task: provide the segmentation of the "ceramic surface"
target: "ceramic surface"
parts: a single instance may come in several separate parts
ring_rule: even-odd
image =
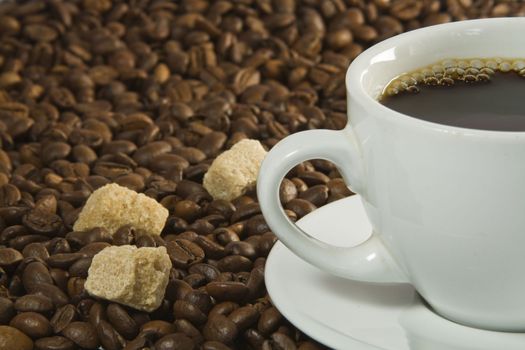
[[[401,350],[486,350],[502,349],[511,350],[525,349],[525,334],[495,332],[482,330],[459,325],[440,317],[425,307],[413,288],[409,284],[387,285],[363,283],[333,276],[307,263],[295,255],[279,241],[271,251],[266,264],[266,285],[273,302],[286,318],[308,335],[332,348],[339,349],[367,350],[372,349]],[[344,246],[354,246],[366,240],[370,234],[371,227],[358,196],[354,196],[328,205],[303,218],[298,224],[306,231],[323,241]]]
[[[525,18],[501,18],[458,22],[415,30],[384,41],[367,50],[352,62],[347,75],[348,111],[349,119],[347,127],[342,131],[315,130],[298,133],[285,138],[271,150],[262,165],[258,180],[258,196],[262,211],[270,227],[287,247],[302,258],[332,274],[355,280],[378,282],[410,282],[417,290],[440,314],[464,324],[495,330],[525,331],[525,274],[521,271],[525,265],[525,161],[525,132],[509,132],[474,130],[436,124],[409,117],[389,109],[378,103],[376,98],[388,81],[404,72],[448,58],[505,57],[525,58]],[[362,197],[374,234],[359,246],[349,249],[322,243],[300,230],[287,219],[280,205],[278,191],[281,180],[292,167],[302,161],[316,158],[330,159],[338,166],[348,185]],[[342,223],[347,217],[343,214],[338,220]]]

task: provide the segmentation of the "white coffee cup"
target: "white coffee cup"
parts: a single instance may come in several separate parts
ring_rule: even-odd
[[[467,325],[494,330],[525,331],[525,132],[487,131],[454,127],[424,121],[391,110],[377,102],[377,98],[392,78],[444,59],[457,58],[525,58],[525,18],[499,18],[459,22],[429,27],[402,34],[384,41],[367,50],[354,60],[347,72],[348,125],[341,131],[315,130],[296,133],[279,142],[269,153],[260,169],[257,190],[262,211],[270,228],[289,249],[308,262],[335,275],[356,280],[383,283],[411,283],[436,312],[449,319]],[[328,159],[336,164],[350,188],[360,195],[374,231],[367,241],[356,247],[336,247],[315,239],[294,225],[286,216],[279,202],[279,186],[282,179],[292,167],[306,159]]]

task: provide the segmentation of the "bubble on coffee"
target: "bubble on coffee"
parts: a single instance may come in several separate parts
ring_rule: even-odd
[[[437,123],[468,128],[488,130],[507,131],[525,131],[525,106],[522,102],[522,96],[525,96],[525,59],[485,58],[464,58],[460,59],[446,59],[403,74],[394,78],[384,89],[379,99],[382,104],[396,111],[421,119]]]

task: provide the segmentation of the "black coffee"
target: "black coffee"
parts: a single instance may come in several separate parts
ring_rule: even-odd
[[[427,121],[454,126],[475,129],[506,131],[525,131],[525,60],[495,60],[450,60],[403,75],[395,79],[388,85],[380,99],[381,103],[394,110]]]

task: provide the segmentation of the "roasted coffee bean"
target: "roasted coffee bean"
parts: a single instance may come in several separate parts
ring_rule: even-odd
[[[345,47],[351,43],[353,39],[352,32],[348,29],[342,28],[331,32],[327,35],[326,39],[328,46],[334,49],[340,49]]]
[[[224,225],[229,223],[229,221],[225,219],[222,215],[216,214],[212,214],[206,216],[202,218],[202,221],[207,222],[212,227],[213,227],[212,231],[214,231],[215,227]],[[208,234],[212,232],[207,232],[204,234]]]
[[[271,335],[271,340],[267,340],[269,348],[272,349],[291,349],[289,350],[297,349],[294,340],[284,333],[276,332]],[[265,349],[265,344],[263,344],[263,349]]]
[[[196,263],[198,264],[193,264],[189,267],[188,272],[193,273],[199,274],[205,277],[208,282],[210,282],[214,280],[219,276],[220,272],[220,270],[216,267],[209,264],[201,263]]]
[[[339,179],[335,178],[337,179],[331,179],[328,183],[327,185],[329,189],[330,195],[330,196],[335,195],[342,197],[340,198],[344,197],[349,196],[353,194],[346,185],[343,179]]]
[[[0,348],[3,349],[29,350],[33,350],[33,341],[25,334],[19,330],[13,327],[7,326],[0,326]]]
[[[204,152],[197,148],[193,147],[178,147],[173,149],[172,153],[184,158],[185,159],[191,164],[197,164],[205,160],[206,159],[206,155]]]
[[[423,26],[427,26],[447,23],[452,21],[452,16],[448,13],[432,13],[427,16],[423,22],[422,21]],[[497,4],[494,8],[494,10],[496,10],[498,6]],[[500,6],[499,9],[503,8]],[[504,5],[505,4],[500,4],[500,5]]]
[[[128,342],[124,348],[126,350],[141,350],[149,348],[152,348],[149,346],[153,346],[153,342],[149,339],[148,338],[146,334],[139,334],[136,338]]]
[[[70,245],[77,247],[81,247],[94,242],[105,242],[112,243],[112,238],[110,234],[106,229],[102,228],[95,228],[85,232],[76,231],[70,232],[66,234],[66,238]]]
[[[202,151],[207,157],[212,157],[217,155],[224,145],[227,139],[227,135],[222,132],[210,132],[203,137],[199,142],[196,147]]]
[[[68,268],[77,261],[85,257],[84,254],[80,253],[56,253],[58,254],[51,255],[46,261],[49,266],[53,267],[66,269]]]
[[[55,268],[51,268],[49,271],[55,285],[57,285],[60,289],[64,290],[67,289],[67,284],[69,276],[68,272],[64,270]]]
[[[71,299],[75,301],[79,299],[84,296],[85,290],[84,285],[86,280],[84,278],[78,277],[73,277],[68,280],[66,288],[67,289],[67,293]]]
[[[54,336],[48,337],[41,338],[35,341],[34,345],[36,350],[72,350],[76,349],[76,345],[72,341],[67,338],[60,336]]]
[[[37,258],[43,261],[47,260],[49,258],[49,254],[43,243],[35,242],[36,243],[31,243],[25,246],[22,252],[24,258],[32,257],[33,258]]]
[[[20,251],[22,251],[25,246],[31,243],[37,242],[41,242],[46,241],[47,237],[43,235],[30,234],[32,235],[28,235],[20,236],[10,240],[8,243],[9,246]]]
[[[154,235],[150,237],[152,237],[155,243],[156,248],[161,246],[166,247],[166,242],[162,237],[157,235]]]
[[[261,234],[270,230],[268,225],[267,224],[265,219],[262,214],[258,214],[251,217],[246,223],[244,230],[248,235],[257,235]]]
[[[21,199],[21,194],[19,189],[15,186],[11,184],[4,184],[4,185],[0,187],[0,206],[13,206],[17,204]]]
[[[79,319],[83,321],[89,321],[89,317],[92,306],[97,302],[94,300],[86,297],[77,302],[75,299],[75,301],[77,312],[79,316]]]
[[[175,215],[189,222],[194,220],[200,215],[201,208],[198,204],[188,200],[183,200],[177,202],[174,207],[174,215]]]
[[[188,293],[184,296],[184,300],[197,307],[201,311],[206,314],[210,311],[214,303],[214,301],[210,295],[204,291],[200,290],[195,290]]]
[[[250,244],[246,242],[240,241],[234,241],[232,242],[231,242],[226,245],[225,250],[228,254],[232,254],[232,256],[237,255],[245,257],[249,259],[253,259],[256,257],[257,253],[254,247]],[[219,263],[218,267],[222,270],[221,266]]]
[[[154,320],[146,323],[141,326],[140,329],[141,334],[146,334],[157,339],[163,337],[176,331],[173,324],[166,321],[158,320]]]
[[[170,299],[175,300],[183,299],[187,293],[193,290],[189,284],[182,280],[177,278],[174,274],[175,269],[171,269],[170,276],[166,291],[166,297]]]
[[[206,285],[206,291],[213,297],[218,300],[223,301],[235,301],[240,302],[247,295],[248,291],[248,287],[242,283],[238,282],[212,282]]]
[[[240,238],[238,234],[231,229],[227,228],[219,228],[214,231],[214,233],[215,237],[218,243],[225,246],[229,243],[232,242],[240,241]]]
[[[20,262],[24,257],[21,253],[14,249],[10,248],[0,248],[0,266],[3,267],[7,268],[12,267]]]
[[[9,277],[5,270],[4,269],[0,267],[0,288],[5,287],[8,285],[9,281]]]
[[[205,255],[204,251],[196,244],[190,241],[183,239],[177,239],[172,241],[167,242],[166,248],[171,261],[175,267],[183,268],[193,263],[201,262],[204,259]]]
[[[23,284],[19,276],[15,275],[16,276],[13,276],[9,282],[7,287],[7,291],[6,292],[5,288],[6,287],[2,288],[3,293],[2,296],[20,296],[24,293],[24,289]]]
[[[157,141],[148,144],[140,148],[134,153],[133,158],[139,165],[144,166],[148,166],[153,160],[157,156],[171,151],[172,147],[169,143],[162,141]]]
[[[156,243],[153,237],[148,235],[143,234],[145,235],[140,235],[139,237],[135,239],[135,243],[138,248],[143,247],[155,247],[156,245]]]
[[[239,307],[239,304],[231,301],[225,301],[219,303],[213,307],[211,311],[209,313],[208,318],[210,319],[218,315],[221,315],[226,316],[230,314]]]
[[[216,282],[227,282],[234,281],[235,279],[235,274],[232,272],[221,272],[215,281]]]
[[[133,153],[137,148],[135,144],[132,142],[128,140],[114,140],[110,142],[105,144],[101,151],[101,154],[112,154],[123,153],[129,155]]]
[[[183,280],[189,284],[193,289],[198,288],[204,286],[206,283],[206,278],[203,276],[199,274],[187,274],[189,275],[185,276]]]
[[[295,187],[299,193],[302,192],[306,191],[308,189],[308,185],[304,181],[297,177],[293,177],[291,180],[295,186]]]
[[[149,314],[150,318],[157,319],[167,319],[171,320],[172,318],[172,305],[173,305],[169,300],[165,299],[164,298],[161,302],[160,306],[155,310]]]
[[[272,232],[268,232],[264,234],[261,237],[259,244],[259,251],[261,255],[266,256],[268,255],[271,249],[277,240],[277,237]]]
[[[119,333],[115,330],[111,324],[104,320],[100,320],[97,326],[96,325],[97,334],[101,344],[105,349],[110,350],[116,350],[121,349],[125,346],[125,341]]]
[[[99,324],[101,320],[106,320],[105,308],[102,304],[98,303],[94,303],[91,307],[89,311],[89,321],[96,329]]]
[[[206,322],[207,316],[197,307],[193,304],[187,301],[183,300],[178,300],[174,303],[173,310],[175,319],[182,318],[186,319],[196,325],[200,325]]]
[[[82,322],[76,321],[69,324],[62,332],[65,337],[72,341],[78,346],[82,348],[89,349],[96,349],[99,345],[99,340],[95,328],[87,322]]]
[[[173,169],[185,169],[189,167],[189,162],[184,158],[174,154],[168,153],[164,153],[156,156],[151,160],[151,165],[149,166],[153,171],[164,174]]]
[[[0,325],[3,325],[8,324],[15,314],[15,310],[13,302],[9,299],[5,297],[0,297]]]
[[[316,209],[316,206],[312,203],[307,201],[307,200],[297,198],[292,200],[286,204],[285,208],[292,211],[297,214],[297,217],[300,218],[310,213],[311,212]]]
[[[250,203],[239,206],[235,212],[233,213],[231,218],[231,222],[236,222],[247,219],[253,215],[261,213],[260,207],[258,203],[252,202],[254,203]]]
[[[41,212],[56,213],[58,208],[58,202],[57,197],[59,197],[59,193],[57,191],[50,189],[46,190],[43,190],[39,192],[37,196],[35,196],[35,200],[36,200],[34,209]]]
[[[46,315],[50,313],[55,308],[51,299],[41,295],[29,294],[21,297],[16,300],[14,305],[15,309],[19,312],[33,312],[40,313]]]
[[[11,172],[12,170],[12,164],[11,160],[8,155],[4,150],[1,150],[0,155],[0,160],[2,161],[3,169],[6,172]],[[5,122],[4,124],[2,121],[2,131],[4,132],[6,128]],[[8,182],[6,181],[5,180],[2,186]]]
[[[250,271],[253,265],[250,259],[246,258],[245,256],[239,255],[230,255],[225,257],[218,261],[217,266],[221,272],[231,272]]]
[[[249,279],[250,273],[245,271],[243,272],[241,272],[234,274],[234,278],[233,281],[240,282],[244,284],[246,284],[247,280]]]
[[[324,184],[328,183],[330,179],[328,176],[320,172],[316,171],[302,171],[298,173],[298,178],[299,178],[305,182],[308,186],[312,186]]]
[[[199,236],[196,232],[192,231],[185,231],[177,235],[169,235],[165,236],[167,242],[168,241],[178,239],[185,239],[194,242]]]
[[[8,207],[0,207],[0,216],[4,219],[6,223],[11,224],[16,224],[20,223],[21,218],[29,211],[29,209],[25,207],[14,206],[10,206]]]
[[[251,328],[244,332],[244,337],[250,346],[257,349],[262,349],[263,344],[266,339],[263,334],[262,334],[256,329]]]
[[[236,324],[225,316],[221,315],[216,315],[208,320],[203,329],[203,335],[206,340],[217,341],[228,344],[232,342],[237,337],[238,331]]]
[[[204,251],[207,258],[216,259],[224,257],[226,253],[223,247],[219,244],[204,236],[199,236],[195,238],[195,243]]]
[[[212,233],[215,228],[211,223],[204,218],[203,219],[199,219],[194,222],[188,226],[188,230],[191,230],[196,232],[197,234],[202,235],[206,235]]]
[[[92,257],[87,257],[79,259],[70,266],[68,271],[70,276],[73,277],[78,277],[87,278],[88,272],[88,270],[91,265]]]
[[[236,324],[239,330],[239,331],[243,331],[252,326],[258,321],[260,315],[257,309],[250,305],[246,305],[235,310],[227,316],[228,318]]]
[[[50,323],[55,333],[59,333],[63,331],[69,324],[77,319],[77,312],[75,307],[71,304],[67,304],[59,308],[58,308],[53,316],[50,320]]]
[[[321,350],[323,347],[320,345],[316,344],[312,341],[302,341],[304,342],[299,342],[298,346],[298,350]]]
[[[107,247],[111,246],[109,243],[105,242],[93,242],[81,248],[81,249],[77,252],[81,254],[86,258],[91,258]],[[73,264],[75,264],[79,261],[77,261]]]
[[[48,336],[52,334],[52,329],[49,320],[41,314],[34,312],[22,312],[13,317],[10,322],[10,326],[18,329],[34,339],[37,339],[43,337]]]
[[[184,334],[193,339],[195,343],[199,344],[203,342],[203,337],[199,329],[195,327],[192,323],[185,319],[177,319],[172,323],[175,327],[176,331]]]
[[[133,312],[131,315],[131,316],[139,328],[140,327],[151,320],[151,316],[147,313],[143,312]]]
[[[108,320],[118,333],[122,335],[126,339],[132,339],[137,336],[139,329],[138,325],[136,323],[126,310],[121,306],[117,304],[111,304],[107,305],[106,313]]]
[[[5,227],[2,232],[0,236],[2,243],[6,243],[9,240],[16,237],[28,234],[27,230],[24,226],[20,225],[10,225],[12,226]],[[5,253],[5,250],[1,252]]]
[[[71,147],[69,144],[62,142],[51,142],[43,147],[42,152],[42,160],[48,164],[55,160],[59,159],[63,159],[67,157],[71,151]]]
[[[259,319],[257,328],[261,333],[265,334],[269,334],[273,332],[277,329],[282,318],[282,316],[279,312],[275,307],[270,307],[262,313]]]
[[[67,253],[71,252],[71,248],[67,240],[63,238],[56,238],[44,243],[50,254],[51,255],[63,253]]]
[[[207,341],[202,344],[202,350],[231,350],[231,348],[224,344],[220,342],[216,341]]]
[[[130,174],[125,174],[120,176],[115,179],[115,182],[120,185],[128,188],[135,191],[142,191],[145,187],[145,183],[143,178],[141,175],[134,173],[128,173]]]
[[[195,182],[186,180],[183,180],[178,183],[175,194],[185,199],[192,195],[196,193],[206,193],[206,191],[202,185]]]
[[[97,159],[97,155],[95,151],[90,147],[89,146],[84,144],[80,144],[73,147],[72,151],[73,159],[78,162],[89,164],[93,163]]]
[[[325,204],[328,198],[329,194],[328,195],[329,190],[328,186],[324,185],[315,185],[300,194],[299,197],[310,202],[317,207],[321,206]]]
[[[25,289],[29,291],[33,291],[41,284],[53,284],[53,280],[46,266],[40,262],[36,261],[28,264],[25,268],[23,274],[22,279]]]
[[[128,245],[133,244],[133,243],[135,239],[135,231],[133,227],[127,226],[123,226],[116,231],[113,236],[113,244],[116,245]]]
[[[163,337],[158,340],[155,344],[155,349],[162,350],[178,349],[183,350],[192,350],[196,348],[194,341],[189,337],[182,333],[173,333],[175,334],[170,334]]]

